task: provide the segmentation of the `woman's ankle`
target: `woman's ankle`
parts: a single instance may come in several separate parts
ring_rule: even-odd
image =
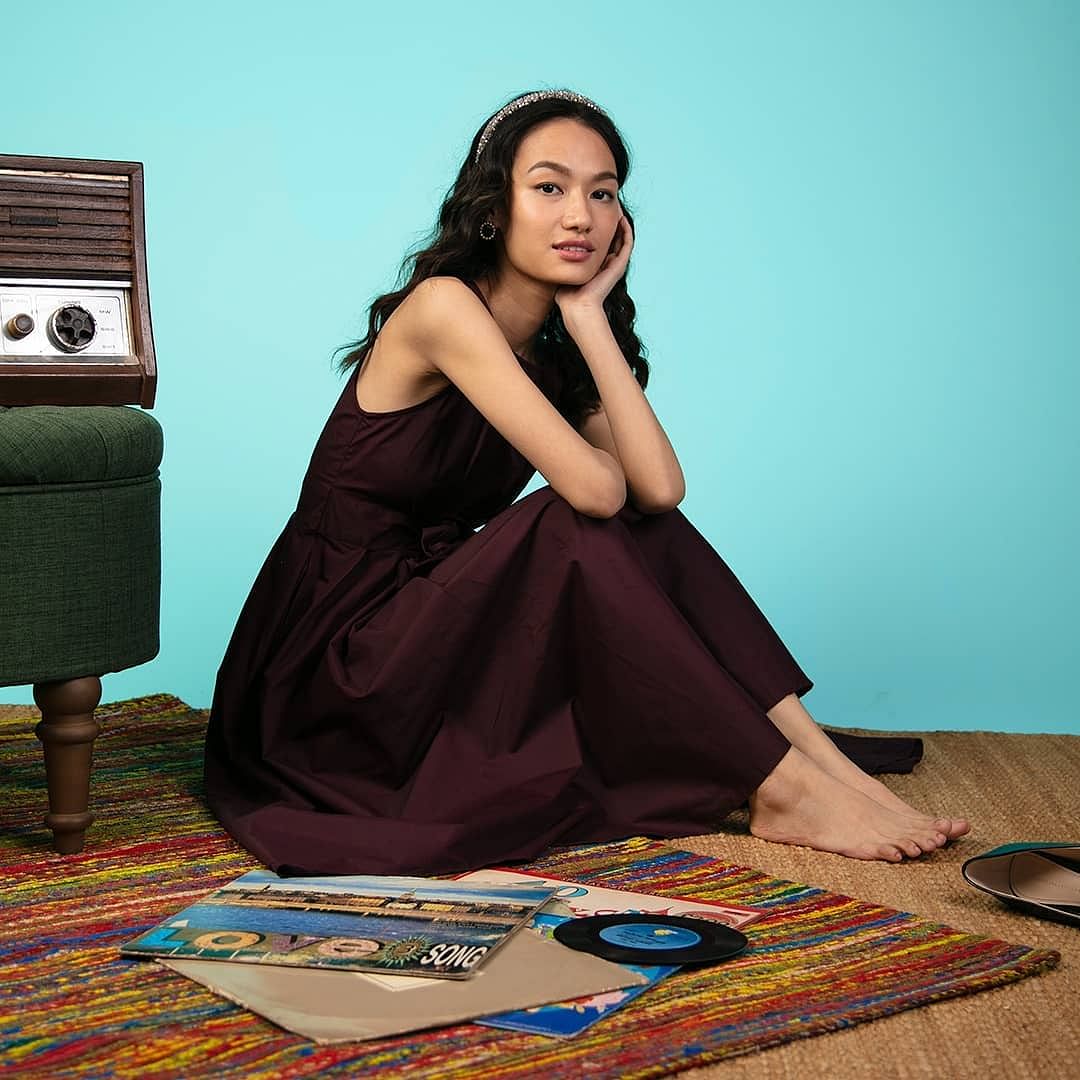
[[[782,810],[794,803],[803,787],[801,781],[806,765],[813,765],[796,746],[792,745],[750,796],[749,805],[752,814],[759,809]]]

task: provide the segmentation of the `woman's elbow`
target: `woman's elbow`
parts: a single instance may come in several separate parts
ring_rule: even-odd
[[[612,456],[603,451],[596,451],[602,466],[595,476],[588,493],[580,501],[576,508],[585,515],[602,518],[613,517],[620,511],[627,499],[628,491],[625,477],[619,464]]]
[[[685,496],[685,485],[680,485],[678,489],[652,498],[634,497],[633,501],[634,505],[640,512],[648,514],[657,514],[667,512],[677,507]]]
[[[626,503],[628,493],[625,479],[621,474],[617,477],[609,474],[590,490],[589,494],[578,501],[575,508],[585,515],[600,518],[614,517]]]
[[[597,499],[592,499],[576,507],[579,511],[587,516],[599,518],[610,518],[616,516],[625,504],[627,493],[624,485],[620,495],[613,492],[607,493]]]

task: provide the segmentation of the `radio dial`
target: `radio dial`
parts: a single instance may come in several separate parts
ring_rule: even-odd
[[[50,335],[58,347],[67,352],[78,352],[90,345],[96,333],[96,323],[89,311],[79,305],[69,305],[55,311],[49,321]]]
[[[29,335],[33,330],[35,326],[34,320],[29,314],[23,313],[18,313],[8,320],[6,327],[7,332],[12,338],[21,339]]]

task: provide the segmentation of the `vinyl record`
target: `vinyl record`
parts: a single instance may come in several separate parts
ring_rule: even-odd
[[[748,947],[748,939],[740,932],[728,926],[702,919],[654,914],[612,914],[571,919],[555,927],[553,932],[556,939],[569,947],[590,953],[613,962],[645,965],[690,964],[712,963],[738,955]]]

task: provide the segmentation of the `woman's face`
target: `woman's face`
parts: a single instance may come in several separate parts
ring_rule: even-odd
[[[600,269],[612,243],[622,213],[614,159],[604,139],[590,127],[567,117],[547,121],[532,129],[519,144],[513,164],[509,222],[495,222],[502,226],[506,257],[516,270],[534,279],[557,284],[582,284],[592,278]],[[592,249],[579,262],[562,256],[554,245],[571,240],[579,241]]]

